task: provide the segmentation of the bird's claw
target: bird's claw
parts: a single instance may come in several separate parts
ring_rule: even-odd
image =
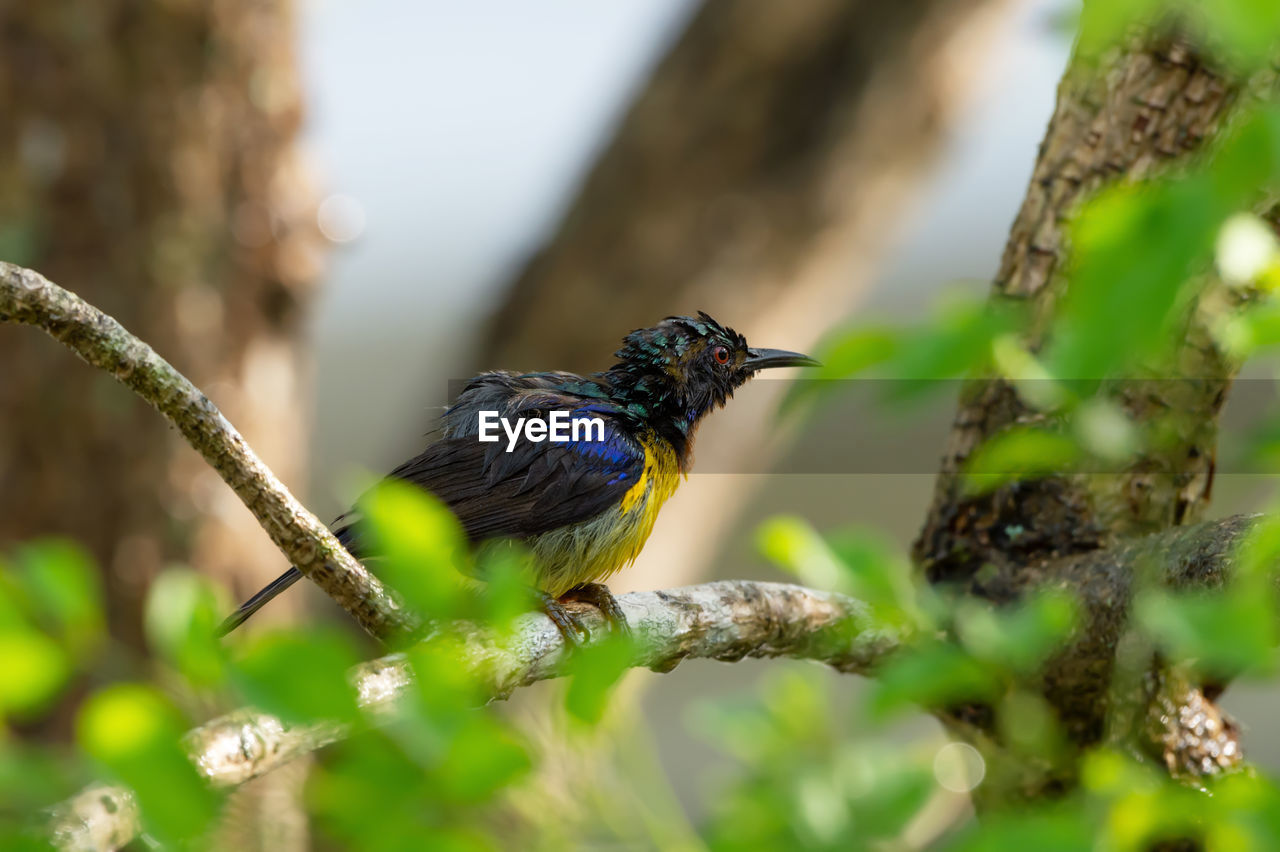
[[[558,600],[543,592],[538,592],[539,603],[543,611],[557,628],[561,634],[567,646],[571,649],[575,649],[581,646],[585,640],[591,637],[589,631],[577,616],[571,612]]]
[[[567,602],[578,602],[590,604],[599,610],[612,631],[622,636],[631,636],[631,631],[623,611],[617,600],[605,585],[597,583],[587,583],[573,588],[556,599],[543,592],[537,592],[542,610],[558,629],[569,647],[575,649],[581,647],[585,640],[590,639],[590,631],[578,616],[563,605]]]
[[[577,601],[593,605],[601,612],[611,629],[621,635],[630,635],[631,631],[622,608],[606,585],[598,583],[586,583],[573,588],[560,597],[560,601]]]

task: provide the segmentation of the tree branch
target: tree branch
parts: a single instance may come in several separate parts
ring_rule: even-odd
[[[867,605],[847,597],[788,584],[741,581],[723,581],[670,590],[632,593],[617,598],[637,639],[637,651],[631,665],[666,672],[688,657],[732,661],[750,657],[788,657],[821,661],[843,672],[865,674],[900,645],[901,637],[886,629],[872,626]],[[211,721],[189,732],[185,742],[193,763],[214,788],[234,787],[346,736],[347,727],[333,722],[291,727],[272,716],[244,708]],[[480,682],[483,692],[495,699],[507,698],[516,688],[565,674],[564,637],[545,615],[534,613],[521,617],[511,638],[500,642],[484,628],[462,625],[467,642],[461,664]],[[100,849],[109,844],[122,845],[138,832],[139,819],[132,794],[124,788],[95,785],[54,809],[50,832],[59,848],[66,850]],[[409,667],[400,654],[394,654],[360,665],[351,673],[360,706],[374,719],[389,712],[412,681]],[[607,636],[608,628],[598,609],[570,603],[594,637]]]
[[[1058,721],[1073,741],[1092,743],[1129,733],[1114,723],[1127,708],[1116,706],[1117,684],[1125,679],[1118,669],[1117,651],[1126,632],[1134,599],[1147,582],[1183,592],[1220,590],[1235,573],[1240,545],[1265,516],[1254,514],[1198,523],[1124,541],[1106,549],[1019,565],[994,566],[970,579],[960,590],[963,594],[998,602],[1019,600],[1039,589],[1059,589],[1077,598],[1082,620],[1071,642],[1039,671],[1036,685],[1053,708]],[[1142,671],[1147,680],[1125,685],[1137,694],[1120,696],[1120,703],[1139,716],[1129,720],[1142,748],[1161,761],[1172,774],[1210,774],[1239,765],[1243,758],[1238,729],[1207,699],[1202,689],[1171,667]],[[982,797],[1034,799],[1073,786],[1078,766],[1070,762],[1050,768],[1016,773],[1018,789],[984,789]],[[950,729],[992,750],[1001,748],[989,713],[950,713],[940,709],[936,714]]]
[[[353,616],[369,634],[386,641],[410,635],[417,625],[384,586],[344,549],[327,527],[299,502],[258,457],[218,409],[199,389],[143,342],[129,333],[115,320],[34,271],[0,261],[0,320],[37,326],[68,347],[87,362],[108,372],[161,412],[232,488],[291,564],[319,586]]]
[[[1127,628],[1132,603],[1144,577],[1181,591],[1220,589],[1235,570],[1238,546],[1262,515],[1239,515],[1220,520],[1204,522],[1121,542],[1113,547],[1021,567],[1011,566],[971,580],[965,591],[977,597],[999,601],[1018,600],[1037,589],[1058,588],[1078,598],[1083,621],[1075,641],[1042,671],[1042,688],[1072,738],[1080,743],[1101,741],[1108,697],[1120,639]]]
[[[738,580],[714,582],[672,590],[630,593],[617,598],[639,642],[631,665],[666,673],[687,657],[733,661],[749,657],[784,657],[818,660],[843,673],[866,675],[911,639],[874,623],[865,604],[845,596],[792,585]],[[987,598],[1015,600],[1036,589],[1063,588],[1077,597],[1085,617],[1073,642],[1043,668],[1038,677],[1065,721],[1094,717],[1074,708],[1098,702],[1110,683],[1115,656],[1141,575],[1183,591],[1219,589],[1234,570],[1237,546],[1262,516],[1243,515],[1166,531],[1101,551],[1067,557],[984,578],[984,588],[972,591]],[[190,731],[185,742],[194,764],[213,787],[228,788],[256,778],[298,757],[346,737],[347,727],[331,723],[289,727],[273,716],[242,708]],[[520,618],[511,637],[502,642],[486,629],[472,625],[457,625],[466,641],[460,661],[492,699],[505,699],[517,688],[566,674],[564,638],[545,615],[532,613]],[[138,818],[129,790],[96,785],[55,809],[51,833],[62,850],[95,849],[96,838],[127,839],[137,830]],[[394,654],[359,665],[351,674],[360,705],[371,718],[386,717],[413,678],[402,655]],[[569,604],[597,638],[607,635],[607,625],[597,609],[581,604]],[[1205,747],[1203,735],[1195,743],[1173,743],[1166,758]],[[1217,731],[1232,756],[1240,753],[1233,729]],[[947,721],[955,722],[946,708],[928,708]],[[1076,736],[1100,737],[1100,733],[1071,732]]]

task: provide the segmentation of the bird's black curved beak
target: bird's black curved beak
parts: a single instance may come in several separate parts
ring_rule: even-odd
[[[749,348],[747,357],[744,363],[745,367],[752,370],[786,367],[822,366],[820,362],[806,355],[790,351],[774,349]]]

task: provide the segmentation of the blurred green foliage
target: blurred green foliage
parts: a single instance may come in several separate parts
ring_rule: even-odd
[[[796,518],[774,521],[760,535],[761,548],[784,569],[873,601],[871,620],[916,640],[886,661],[855,706],[840,706],[829,690],[832,675],[811,664],[780,664],[763,682],[757,698],[728,698],[704,706],[693,727],[724,751],[735,768],[717,778],[696,834],[676,832],[683,848],[889,849],[930,844],[961,849],[1084,848],[1143,849],[1160,838],[1199,837],[1216,849],[1263,849],[1280,840],[1280,820],[1273,816],[1280,792],[1269,779],[1253,772],[1207,781],[1214,795],[1170,781],[1166,774],[1106,748],[1087,757],[1080,791],[1040,807],[997,810],[979,826],[968,819],[967,790],[989,779],[982,752],[909,731],[919,708],[973,704],[990,708],[1007,748],[1043,766],[1061,758],[1066,750],[1052,711],[1031,687],[1037,667],[1079,631],[1079,615],[1070,594],[1049,591],[1012,606],[943,602],[915,583],[904,555],[873,534],[856,530],[823,537]],[[175,570],[156,583],[147,612],[157,683],[100,681],[96,672],[80,671],[91,691],[76,713],[76,750],[24,747],[9,739],[0,750],[1,829],[12,843],[32,839],[39,809],[73,793],[91,777],[113,779],[134,789],[152,842],[199,848],[224,798],[203,784],[183,751],[183,732],[196,722],[180,709],[192,695],[218,695],[227,707],[245,702],[295,723],[346,721],[351,736],[325,751],[308,781],[304,805],[327,842],[342,848],[393,850],[424,844],[443,849],[564,848],[557,812],[513,808],[519,797],[540,796],[542,751],[553,744],[486,702],[485,686],[465,660],[461,637],[444,630],[404,652],[416,680],[390,715],[364,716],[346,672],[358,660],[354,635],[321,629],[259,631],[219,648],[206,645],[218,593],[198,577]],[[22,558],[5,560],[2,578],[9,590],[36,576],[73,578],[59,595],[7,594],[10,619],[56,647],[68,620],[49,613],[78,613],[69,623],[101,624],[98,606],[49,606],[47,600],[84,601],[95,585],[89,563],[73,549],[48,542],[22,549]],[[610,637],[576,659],[562,693],[567,736],[593,743],[608,730],[619,681],[636,653],[630,640]],[[1229,650],[1245,627],[1230,595],[1214,619],[1208,598],[1197,602],[1189,639],[1160,621],[1149,629],[1167,652]],[[685,817],[669,797],[663,806],[678,812],[651,818],[652,836],[621,833],[608,811],[574,815],[574,829],[598,842],[655,843]],[[1268,581],[1280,531],[1262,526],[1239,575],[1241,585]],[[378,513],[436,511],[426,499],[376,507]],[[486,597],[458,595],[458,611],[473,616]],[[1259,660],[1228,657],[1232,673]],[[1271,646],[1244,643],[1267,661]],[[621,783],[664,784],[646,774]],[[956,748],[964,748],[963,772],[953,766]]]
[[[0,719],[32,717],[47,707],[73,674],[77,665],[91,665],[103,639],[102,595],[98,577],[85,553],[70,543],[47,541],[30,544],[17,550],[0,573],[0,659],[6,662],[0,669]]]
[[[343,847],[376,849],[435,848],[466,850],[508,848],[517,829],[536,847],[537,832],[516,823],[503,799],[531,778],[538,746],[508,715],[487,704],[485,672],[465,664],[464,638],[443,629],[403,652],[416,679],[394,711],[370,718],[359,706],[350,670],[361,660],[360,641],[352,632],[316,626],[249,631],[223,643],[214,632],[229,597],[205,578],[177,568],[164,572],[150,588],[145,621],[152,660],[129,660],[105,639],[99,572],[78,548],[51,540],[23,546],[0,564],[0,648],[6,655],[0,674],[4,718],[31,723],[71,690],[86,693],[75,713],[74,748],[27,745],[10,735],[0,739],[0,848],[21,844],[40,848],[45,810],[97,778],[117,782],[135,792],[150,843],[200,848],[226,797],[202,781],[186,753],[183,735],[199,721],[182,708],[251,706],[292,725],[344,723],[351,736],[328,751],[307,785],[306,806],[322,834]],[[455,519],[437,502],[415,489],[378,488],[361,507],[387,558],[377,566],[405,582],[407,597],[427,610],[439,625],[465,619],[484,623],[498,637],[509,635],[519,617],[533,609],[519,550],[504,547],[473,558],[460,548]],[[615,688],[636,654],[629,636],[609,636],[572,659],[561,711],[584,737],[600,726]],[[153,682],[117,681],[93,665],[106,657],[111,671],[153,671]],[[489,580],[482,584],[469,580],[454,567],[460,557],[462,567]],[[414,566],[427,569],[409,581]]]
[[[706,841],[711,849],[860,849],[896,839],[938,790],[930,764],[931,756],[918,748],[893,746],[854,736],[853,718],[835,708],[823,681],[811,670],[783,670],[766,677],[758,702],[725,701],[706,707],[698,721],[699,727],[741,762],[741,770],[716,797]]]
[[[854,529],[825,534],[790,516],[770,521],[758,534],[762,554],[802,582],[859,597],[868,604],[866,628],[887,630],[905,642],[851,706],[840,706],[829,690],[830,673],[813,664],[785,663],[773,668],[757,694],[704,706],[693,726],[725,754],[733,770],[707,782],[708,813],[693,825],[662,779],[624,746],[644,741],[637,727],[620,725],[634,640],[611,636],[576,655],[559,689],[555,736],[490,703],[481,671],[468,664],[461,637],[444,628],[404,652],[415,681],[395,710],[374,716],[360,708],[349,672],[362,653],[353,634],[332,629],[258,629],[221,643],[213,633],[229,597],[205,578],[174,568],[155,581],[145,610],[149,659],[136,659],[106,639],[99,569],[72,543],[35,541],[0,555],[0,848],[40,848],[44,809],[100,778],[134,789],[151,844],[200,849],[225,797],[206,786],[184,753],[183,733],[212,712],[249,704],[293,724],[344,723],[350,736],[322,753],[306,784],[305,807],[326,847],[466,850],[630,846],[721,850],[772,849],[1140,850],[1162,840],[1193,839],[1213,850],[1280,849],[1280,786],[1253,769],[1184,786],[1148,760],[1103,745],[1076,756],[1034,681],[1037,668],[1086,629],[1072,595],[1062,590],[1005,606],[947,599],[916,580],[906,554],[873,532]],[[1191,312],[1207,313],[1218,344],[1239,359],[1280,344],[1280,253],[1272,228],[1248,211],[1280,183],[1280,109],[1257,105],[1188,168],[1108,188],[1083,204],[1070,225],[1069,287],[1039,346],[1020,337],[1030,320],[1016,303],[952,301],[913,327],[842,328],[823,345],[821,379],[886,376],[892,399],[907,400],[952,377],[1004,377],[1043,419],[999,434],[971,458],[964,475],[973,495],[1021,478],[1070,473],[1100,462],[1120,466],[1161,441],[1161,429],[1140,428],[1098,390],[1116,378],[1165,375]],[[479,621],[506,637],[531,606],[519,548],[502,546],[471,555],[452,515],[417,490],[391,483],[373,490],[360,507],[381,553],[377,571],[432,622]],[[1150,583],[1138,589],[1133,630],[1165,659],[1208,678],[1272,675],[1278,641],[1274,572],[1280,556],[1280,522],[1266,521],[1237,555],[1234,572],[1217,593],[1178,594]],[[1243,73],[1269,63],[1280,31],[1280,5],[1271,0],[1110,0],[1086,3],[1080,21],[1082,50],[1101,52],[1125,37],[1135,20],[1172,16],[1189,20]],[[1005,750],[1036,769],[1078,759],[1080,786],[1060,799],[1031,803],[1008,797],[989,753],[919,730],[920,709],[954,708],[987,715]],[[822,382],[809,382],[787,401],[792,407],[819,401]],[[980,823],[970,819],[969,791],[976,786],[989,807]],[[0,228],[0,243],[31,242],[20,230]],[[609,784],[598,765],[622,760]]]
[[[119,683],[100,689],[82,704],[76,720],[76,739],[79,746],[111,775],[133,790],[150,832],[161,842],[173,843],[197,837],[207,829],[216,814],[219,796],[202,781],[180,742],[189,724],[171,700],[154,686],[137,683]]]
[[[1135,22],[1161,21],[1180,26],[1196,35],[1196,40],[1211,44],[1214,56],[1234,65],[1239,72],[1245,73],[1274,60],[1275,35],[1280,32],[1280,8],[1267,0],[1108,0],[1101,2],[1083,2],[1078,26],[1081,49],[1086,54],[1101,52],[1130,34]]]

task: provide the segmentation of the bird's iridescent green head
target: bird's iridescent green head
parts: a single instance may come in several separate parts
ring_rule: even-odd
[[[750,347],[743,335],[719,323],[703,311],[695,317],[672,316],[651,328],[637,330],[627,335],[616,356],[620,361],[607,373],[613,384],[644,416],[676,419],[685,433],[702,416],[726,402],[735,390],[762,369],[818,365],[814,359],[796,352]]]

